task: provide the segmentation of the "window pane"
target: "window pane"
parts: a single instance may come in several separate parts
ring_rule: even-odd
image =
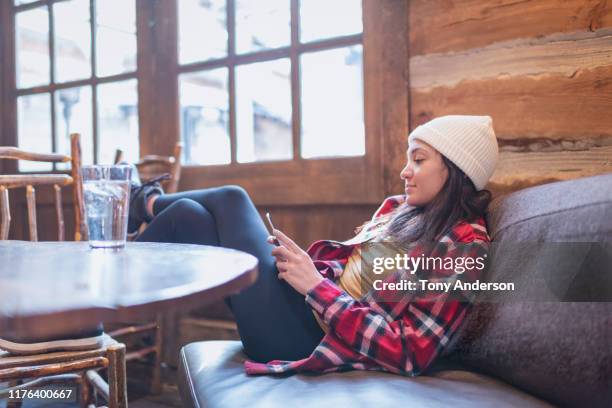
[[[179,62],[183,64],[210,59],[223,57],[227,55],[227,41],[228,35],[226,25],[226,0],[180,0],[178,4],[179,24]]]
[[[301,58],[302,81],[301,86],[302,108],[302,126],[301,153],[304,158],[339,156],[355,156],[365,154],[365,139],[363,107],[362,45],[325,51],[303,54]]]
[[[300,0],[300,15],[301,19],[300,32],[300,42],[307,42],[331,37],[355,34],[362,32],[362,0]]]
[[[93,164],[93,136],[92,131],[93,127],[92,114],[92,92],[89,86],[73,88],[59,90],[55,92],[56,138],[56,152],[68,155],[71,155],[70,142],[70,134],[75,133],[81,133],[81,138],[82,158],[83,164]],[[63,169],[70,168],[69,164],[62,164],[57,167]]]
[[[242,163],[246,162],[276,160],[286,160],[292,158],[292,125],[290,79],[290,62],[287,58],[273,61],[240,66],[236,68],[237,151],[237,160]]]
[[[52,152],[51,113],[50,94],[41,94],[18,97],[17,101],[18,117],[18,145],[21,149],[32,152],[44,153],[48,153]],[[51,163],[39,163],[24,161],[19,161],[19,170],[24,171],[49,171],[53,169]]]
[[[290,42],[290,0],[261,0],[257,1],[247,0],[236,0],[236,49],[238,53],[243,53],[284,46],[288,46]]]
[[[231,162],[230,142],[228,125],[229,117],[229,103],[227,82],[228,74],[227,68],[179,75],[180,97],[181,137],[184,145],[183,152],[183,161],[190,164],[226,164]]]
[[[91,40],[89,0],[73,0],[66,2],[54,3],[54,25],[55,35],[54,39],[55,65],[56,70],[55,73],[57,82],[63,82],[91,77]]]
[[[97,97],[98,109],[98,138],[99,142],[98,155],[98,163],[105,164],[113,164],[116,149],[121,149],[124,153],[127,162],[136,162],[139,157],[139,134],[138,111],[137,83],[135,79],[114,83],[99,85]]]
[[[96,4],[96,60],[98,76],[106,76],[135,71],[137,64],[136,22],[135,13],[135,0],[98,0]]]
[[[40,0],[14,0],[14,5],[16,6],[25,4],[32,3]]]
[[[16,14],[16,66],[17,88],[23,88],[48,84],[50,80],[49,34],[48,10],[46,6],[32,10],[21,12]]]

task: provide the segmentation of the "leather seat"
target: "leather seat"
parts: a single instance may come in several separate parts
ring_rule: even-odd
[[[495,200],[489,207],[488,220],[489,232],[497,248],[493,255],[488,279],[493,282],[515,281],[531,292],[528,301],[486,302],[476,304],[457,334],[443,352],[443,357],[427,375],[411,378],[377,372],[349,372],[320,375],[268,376],[246,376],[242,363],[245,359],[239,342],[210,341],[190,344],[181,351],[180,386],[184,405],[199,407],[282,407],[297,400],[303,406],[320,407],[453,406],[521,406],[546,406],[544,400],[562,406],[610,407],[612,399],[612,348],[610,344],[612,331],[612,245],[612,173],[597,176],[548,184],[523,190]],[[551,257],[542,256],[549,248],[544,243],[566,243]],[[517,251],[516,243],[529,243],[529,253]],[[588,255],[581,255],[585,244],[590,245]],[[459,369],[455,367],[471,367],[480,373]],[[555,302],[548,301],[551,295],[560,295]]]
[[[457,370],[438,371],[430,376],[406,377],[380,372],[365,372],[355,371],[322,375],[264,376],[247,376],[244,371],[243,363],[247,357],[242,353],[242,344],[238,341],[208,341],[189,344],[181,350],[179,374],[180,378],[179,385],[184,406],[201,407],[247,407],[286,408],[291,402],[299,402],[300,406],[321,408],[360,407],[368,408],[393,406],[462,407],[488,406],[505,407],[550,407],[550,405],[499,381],[486,376],[467,371]]]

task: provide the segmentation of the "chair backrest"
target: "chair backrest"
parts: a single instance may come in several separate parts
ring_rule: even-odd
[[[145,182],[164,173],[170,173],[170,178],[161,183],[166,193],[173,193],[177,191],[181,173],[181,163],[182,143],[177,143],[174,148],[173,156],[148,155],[143,157],[135,164],[138,169],[141,180]],[[124,155],[122,150],[117,149],[115,156],[115,164],[124,161]]]
[[[46,154],[27,152],[14,147],[6,147],[0,146],[0,159],[23,160],[41,162],[62,163],[71,162],[71,175],[57,173],[37,174],[22,174],[0,175],[0,205],[1,211],[0,222],[0,240],[8,240],[11,220],[11,215],[9,199],[9,189],[25,188],[29,230],[30,241],[38,241],[36,210],[36,188],[42,186],[52,186],[54,194],[55,208],[58,230],[57,237],[59,241],[65,240],[65,228],[62,199],[62,187],[73,185],[73,200],[75,216],[75,241],[87,239],[87,230],[84,217],[84,204],[80,170],[81,166],[80,134],[71,134],[71,156],[59,154]]]

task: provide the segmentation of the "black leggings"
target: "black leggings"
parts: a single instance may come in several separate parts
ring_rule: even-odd
[[[269,234],[254,205],[245,190],[237,186],[224,186],[215,188],[162,195],[153,203],[155,217],[137,241],[185,243],[220,246],[240,250],[254,255],[259,261],[259,277],[253,285],[239,293],[228,297],[226,301],[235,317],[245,352],[253,360],[264,362],[276,359],[295,360],[309,356],[325,334],[314,319],[310,306],[305,302],[305,298],[284,281],[277,279],[278,271],[270,251],[274,247],[265,240]]]

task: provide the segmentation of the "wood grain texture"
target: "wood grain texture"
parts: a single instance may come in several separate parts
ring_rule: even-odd
[[[89,359],[60,363],[50,364],[37,366],[19,367],[4,369],[0,370],[0,381],[6,381],[16,379],[34,378],[67,373],[93,368],[100,368],[105,367],[110,363],[105,357],[95,357]]]
[[[261,216],[267,209],[271,213],[276,227],[286,233],[305,250],[315,240],[329,239],[342,241],[353,237],[355,228],[371,218],[378,205],[348,205],[322,206],[290,206],[259,208]]]
[[[61,187],[57,185],[54,185],[55,199],[55,208],[57,220],[58,235],[57,240],[60,241],[65,241],[65,224],[63,212],[62,198]]]
[[[0,302],[0,331],[25,340],[60,335],[85,327],[90,327],[101,321],[127,321],[151,318],[163,310],[199,306],[238,292],[252,284],[257,278],[257,258],[242,252],[199,245],[130,242],[121,251],[91,251],[86,242],[32,242],[0,241],[0,254],[4,267],[0,269],[0,298],[11,297],[14,301],[8,304]]]
[[[175,77],[175,70],[178,63],[176,50],[177,39],[176,18],[177,8],[174,1],[161,1],[137,0],[138,47],[139,87],[140,148],[140,155],[152,154],[171,155],[180,135],[179,101],[178,88],[175,80],[169,80]]]
[[[74,241],[88,240],[88,231],[85,218],[84,196],[83,189],[81,169],[82,167],[82,152],[80,138],[80,134],[76,133],[70,134],[71,142],[71,175],[73,179],[72,198],[72,203],[75,207],[70,207],[73,212],[74,216],[72,219],[74,220]]]
[[[409,17],[411,56],[433,53],[463,50],[485,46],[496,42],[519,38],[533,38],[559,32],[567,32],[585,30],[594,31],[600,28],[612,26],[612,4],[606,0],[475,0],[411,0]]]
[[[377,198],[381,199],[397,188],[396,175],[402,167],[407,146],[409,100],[408,83],[408,48],[409,28],[406,24],[406,20],[400,17],[408,14],[408,2],[393,0],[364,1],[364,57],[366,133],[379,143],[370,143],[367,147],[368,151],[376,148],[380,157],[379,161],[369,164],[379,166],[383,169],[377,176],[381,178],[382,194]]]
[[[35,189],[30,184],[26,188],[26,196],[28,219],[29,233],[30,241],[38,241],[37,228],[36,200]]]
[[[0,184],[5,186],[10,189],[13,188],[25,187],[29,185],[33,186],[46,185],[51,185],[56,184],[62,186],[69,185],[74,181],[70,176],[61,174],[51,174],[47,175],[41,174],[33,174],[31,175],[0,175]]]
[[[11,221],[10,202],[9,197],[9,193],[8,189],[4,186],[0,186],[0,203],[1,209],[0,232],[0,240],[4,240],[8,239]]]
[[[541,38],[519,39],[495,43],[489,46],[457,52],[425,55],[412,57],[410,61],[410,86],[420,90],[440,86],[452,87],[465,80],[484,79],[502,77],[511,77],[528,75],[532,76],[554,74],[562,74],[570,78],[579,71],[612,65],[612,28],[605,28],[594,32],[586,31],[567,33],[557,33]]]
[[[581,151],[537,152],[501,152],[498,166],[487,187],[496,195],[507,193],[531,186],[552,182],[612,172],[612,145],[603,147],[596,147]]]
[[[588,137],[611,136],[612,130],[612,65],[578,72],[572,77],[556,74],[541,75],[536,77],[525,76],[515,77],[502,77],[486,80],[465,80],[453,88],[437,87],[427,92],[411,89],[412,115],[411,125],[414,127],[438,116],[453,114],[484,114],[492,116],[497,139],[532,138],[544,137],[554,139],[563,139],[576,140]]]
[[[29,152],[19,149],[15,147],[8,147],[0,146],[0,159],[7,159],[24,160],[44,162],[70,162],[70,157],[65,155],[52,153],[48,154]]]

